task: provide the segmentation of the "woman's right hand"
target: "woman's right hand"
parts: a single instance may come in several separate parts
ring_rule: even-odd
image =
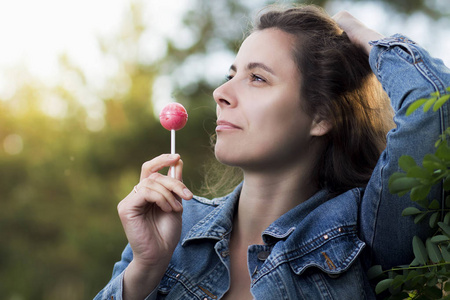
[[[357,19],[347,11],[341,11],[332,17],[337,23],[346,33],[352,43],[362,47],[365,51],[369,56],[372,46],[368,45],[370,41],[375,40],[382,39],[384,36],[372,29],[367,27],[367,26]]]
[[[178,154],[173,155],[163,154],[143,164],[139,183],[131,193],[118,204],[118,212],[129,243],[133,251],[133,260],[130,265],[134,270],[133,274],[148,274],[156,278],[163,275],[181,235],[182,211],[181,199],[190,200],[193,195],[182,182],[182,162]],[[160,174],[159,170],[171,166],[175,166],[175,178]]]

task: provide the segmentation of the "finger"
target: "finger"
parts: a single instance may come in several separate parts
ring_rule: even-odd
[[[182,211],[182,206],[179,200],[180,196],[176,194],[173,190],[177,189],[176,188],[177,182],[174,183],[174,180],[169,180],[172,179],[157,173],[153,173],[147,181],[151,182],[151,186],[147,187],[153,189],[158,192],[165,197],[166,201],[170,204],[171,208],[176,211]],[[175,188],[174,185],[172,185],[175,184]]]
[[[188,189],[184,183],[177,179],[172,178],[168,176],[165,176],[159,173],[154,173],[149,176],[149,178],[144,180],[144,182],[148,182],[147,181],[151,182],[153,181],[158,183],[176,196],[177,196],[181,199],[182,198],[187,200],[191,199],[193,195],[191,191]]]
[[[353,15],[352,15],[347,11],[344,10],[340,11],[331,17],[336,21],[337,21],[344,18],[354,18]]]
[[[147,201],[151,203],[155,203],[159,207],[165,212],[171,212],[173,211],[178,212],[182,212],[182,206],[178,200],[177,200],[175,195],[160,184],[156,182],[152,182],[149,187],[147,184],[140,188],[140,193]]]
[[[153,204],[158,206],[162,211],[166,212],[170,212],[173,210],[171,205],[166,199],[165,195],[158,192],[157,189],[148,189],[144,185],[144,187],[137,187],[137,193],[133,193],[128,196],[119,203],[117,207],[119,215],[122,219],[124,218],[129,219],[146,213],[147,208],[149,204]]]
[[[140,180],[142,181],[143,179],[148,177],[151,174],[157,172],[166,167],[168,167],[176,164],[176,163],[180,158],[179,154],[163,154],[156,157],[151,160],[146,162],[142,165],[141,172]]]

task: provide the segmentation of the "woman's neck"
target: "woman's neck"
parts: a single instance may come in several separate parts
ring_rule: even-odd
[[[261,234],[268,226],[288,211],[310,198],[318,189],[317,185],[312,179],[310,167],[307,168],[295,168],[281,172],[277,172],[273,170],[269,172],[244,172],[244,181],[234,222],[235,230],[239,231],[239,239],[248,240],[252,240],[252,243],[262,243]]]

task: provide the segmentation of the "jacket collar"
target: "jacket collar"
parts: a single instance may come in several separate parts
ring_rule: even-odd
[[[190,230],[182,241],[183,247],[187,241],[198,239],[214,239],[219,240],[231,232],[234,212],[237,203],[239,198],[242,187],[242,182],[229,194],[221,198],[216,198],[212,200],[221,204],[207,215]]]
[[[233,192],[221,199],[213,199],[217,202],[222,202],[219,206],[206,216],[191,229],[182,241],[182,245],[191,240],[200,239],[214,239],[219,240],[231,232],[234,212],[242,187],[242,183],[237,186]],[[322,204],[327,201],[328,190],[320,190],[308,200],[300,204],[293,209],[283,215],[262,232],[263,241],[267,244],[273,244],[282,239],[286,239],[295,229],[298,224],[312,211]]]

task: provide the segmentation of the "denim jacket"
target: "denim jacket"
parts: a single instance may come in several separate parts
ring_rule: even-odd
[[[412,259],[411,242],[413,236],[426,234],[425,230],[407,217],[401,217],[401,211],[412,203],[407,196],[401,197],[390,194],[388,188],[389,175],[398,170],[398,158],[404,154],[411,155],[418,163],[428,153],[434,152],[434,143],[449,124],[449,108],[446,104],[436,113],[418,111],[407,117],[405,112],[409,104],[418,99],[428,97],[433,92],[446,93],[445,89],[450,85],[450,72],[440,60],[434,59],[423,49],[404,36],[396,35],[372,43],[374,46],[369,57],[372,69],[388,94],[395,112],[394,120],[397,127],[388,133],[386,150],[382,153],[366,189],[355,188],[329,200],[327,190],[322,190],[282,216],[269,226],[262,234],[264,245],[253,245],[248,248],[248,270],[251,277],[251,291],[255,299],[262,300],[297,299],[374,299],[375,295],[366,276],[367,268],[374,264],[380,264],[385,268],[410,263]],[[232,227],[233,214],[241,188],[240,184],[230,195],[210,200],[198,197],[184,203],[182,234],[163,279],[147,299],[220,299],[229,289],[229,240]],[[115,264],[111,281],[94,299],[122,299],[122,288],[123,272],[132,259],[132,252],[129,244],[123,252],[121,261]],[[432,189],[430,199],[443,199],[442,188],[438,186]]]

